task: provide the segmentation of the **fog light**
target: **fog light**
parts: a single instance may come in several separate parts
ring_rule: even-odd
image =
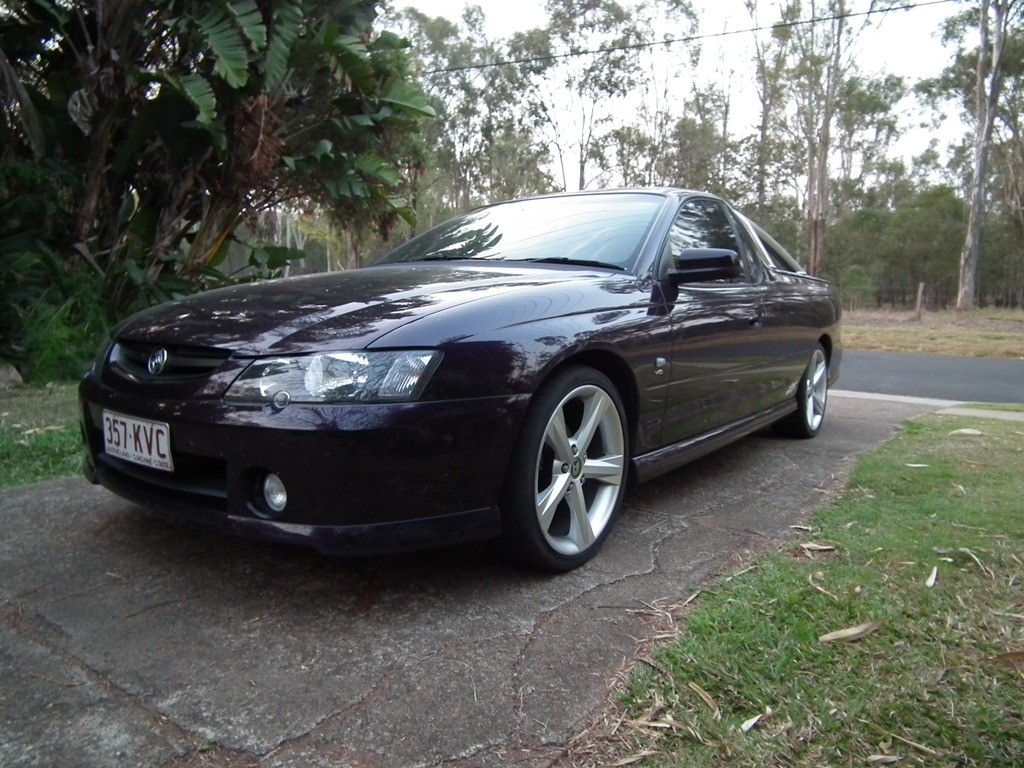
[[[280,513],[285,509],[287,502],[287,492],[283,482],[278,475],[269,472],[264,479],[263,484],[263,493],[265,502],[268,508],[276,513]]]

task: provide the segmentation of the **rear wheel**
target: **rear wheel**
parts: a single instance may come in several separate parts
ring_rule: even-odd
[[[566,571],[584,564],[597,553],[613,526],[623,501],[628,455],[628,440],[623,405],[615,387],[603,374],[591,368],[577,367],[557,373],[536,395],[524,421],[502,494],[503,548],[510,557],[527,564],[549,570]]]
[[[791,437],[804,438],[813,438],[819,433],[824,423],[828,391],[828,369],[827,358],[823,347],[819,344],[813,353],[799,385],[796,397],[798,407],[797,411],[776,424],[776,431]]]

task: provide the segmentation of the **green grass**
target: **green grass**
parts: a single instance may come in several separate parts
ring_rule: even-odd
[[[81,460],[81,439],[77,415],[76,386],[72,384],[54,384],[41,388],[24,387],[11,390],[0,390],[0,464],[3,468],[0,478],[0,489],[44,480],[74,475],[80,472]]]
[[[993,404],[975,403],[962,406],[963,407],[984,410],[989,410],[1009,412],[1019,412],[1024,413],[1024,404]]]
[[[618,728],[618,760],[650,752],[644,766],[835,766],[887,764],[933,766],[1024,766],[1024,669],[1018,653],[1024,651],[1024,491],[1024,424],[936,416],[912,423],[888,445],[862,459],[847,491],[835,504],[820,512],[786,550],[758,560],[752,569],[704,591],[693,605],[679,612],[682,630],[674,641],[657,649],[623,694],[626,727]],[[877,621],[878,629],[853,642],[820,642],[823,634]],[[981,436],[950,434],[963,426],[982,430]],[[759,714],[762,718],[746,733],[740,726]],[[830,552],[806,548],[809,543],[834,547]]]

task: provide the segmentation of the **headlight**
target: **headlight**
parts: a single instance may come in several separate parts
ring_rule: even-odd
[[[254,361],[232,384],[225,396],[226,400],[250,403],[282,403],[396,402],[416,400],[442,357],[440,351],[413,351],[342,351],[299,357],[264,359]]]

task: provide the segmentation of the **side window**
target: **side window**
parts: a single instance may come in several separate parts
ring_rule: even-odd
[[[744,273],[748,276],[747,282],[757,283],[761,282],[764,278],[766,270],[761,260],[758,256],[758,249],[746,227],[740,223],[738,228],[739,230],[739,236],[744,246],[744,250],[740,252],[741,260],[743,264]]]
[[[739,254],[744,272],[744,277],[730,282],[751,282],[750,266],[747,255],[747,249],[742,247],[729,217],[721,203],[711,199],[693,199],[684,203],[677,215],[670,230],[669,237],[673,259],[677,258],[684,250],[694,248],[712,248],[733,250]]]
[[[768,242],[763,238],[759,238],[762,245],[769,258],[772,267],[780,271],[791,272],[795,271],[794,265],[786,261],[782,255],[775,249],[773,245]]]

